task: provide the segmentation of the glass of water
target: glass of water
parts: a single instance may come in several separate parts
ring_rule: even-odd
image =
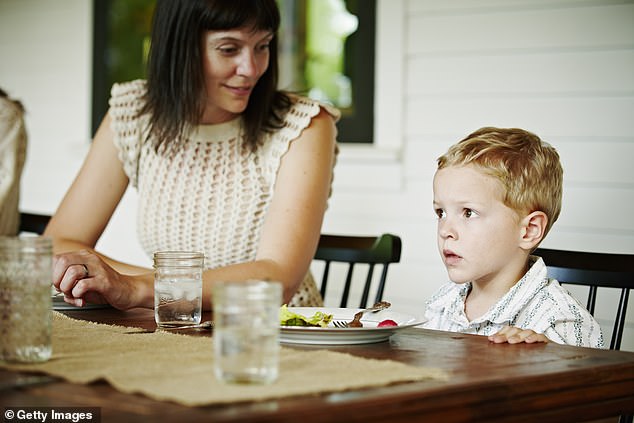
[[[158,327],[174,327],[200,324],[201,319],[202,303],[202,274],[204,262],[204,255],[200,252],[178,251],[161,251],[155,253],[153,258],[155,271],[154,288],[154,301],[155,319]]]
[[[221,282],[213,284],[212,293],[214,328],[213,335],[215,376],[221,381],[229,383],[271,383],[277,379],[279,363],[279,309],[282,299],[282,285],[278,282],[256,281],[246,282]]]
[[[51,298],[52,270],[52,241],[49,237],[35,236],[22,236],[16,237],[0,236],[0,360],[20,362],[39,362],[48,360],[52,355],[51,338],[51,314],[52,302]]]

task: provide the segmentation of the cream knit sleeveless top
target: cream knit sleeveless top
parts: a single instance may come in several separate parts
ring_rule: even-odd
[[[20,184],[26,157],[27,143],[27,136],[23,114],[23,109],[16,102],[9,98],[0,97],[0,235],[17,235],[19,227],[19,210]]]
[[[323,107],[336,119],[340,116],[337,110],[300,96],[286,115],[282,129],[266,136],[262,146],[255,152],[243,147],[240,117],[225,123],[214,125],[201,125],[192,129],[181,141],[164,143],[157,153],[150,142],[144,142],[148,129],[147,116],[138,117],[145,91],[145,81],[137,80],[114,85],[111,92],[110,111],[115,140],[124,169],[131,183],[138,191],[137,230],[141,246],[149,256],[160,250],[193,250],[204,251],[206,268],[214,268],[255,259],[261,230],[272,196],[280,160],[291,144],[310,123]],[[319,306],[323,302],[309,273],[292,301],[291,305]]]

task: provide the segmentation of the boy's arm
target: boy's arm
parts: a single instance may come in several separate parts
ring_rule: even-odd
[[[543,334],[537,333],[532,330],[509,326],[504,326],[500,331],[495,334],[488,337],[489,341],[496,343],[507,343],[511,344],[522,343],[548,343],[549,339]]]

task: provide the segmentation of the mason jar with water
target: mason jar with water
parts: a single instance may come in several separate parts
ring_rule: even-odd
[[[52,355],[51,336],[51,314],[52,304],[51,295],[52,273],[52,241],[49,237],[35,236],[0,236],[0,360],[15,362],[39,362],[48,360]]]
[[[247,281],[243,282],[215,282],[212,288],[212,293],[214,328],[213,333],[214,357],[214,370],[216,378],[222,382],[244,384],[265,384],[274,382],[278,378],[279,368],[279,309],[282,299],[282,286],[280,282],[262,281]]]
[[[174,327],[196,325],[201,322],[202,300],[202,276],[204,261],[204,256],[202,252],[179,251],[159,251],[153,255],[155,272],[154,285],[154,300],[155,320],[158,327]]]

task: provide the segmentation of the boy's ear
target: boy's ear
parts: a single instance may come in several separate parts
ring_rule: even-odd
[[[534,211],[524,217],[522,221],[520,245],[523,248],[527,250],[531,250],[537,246],[540,243],[544,236],[548,220],[547,215],[541,211]]]

